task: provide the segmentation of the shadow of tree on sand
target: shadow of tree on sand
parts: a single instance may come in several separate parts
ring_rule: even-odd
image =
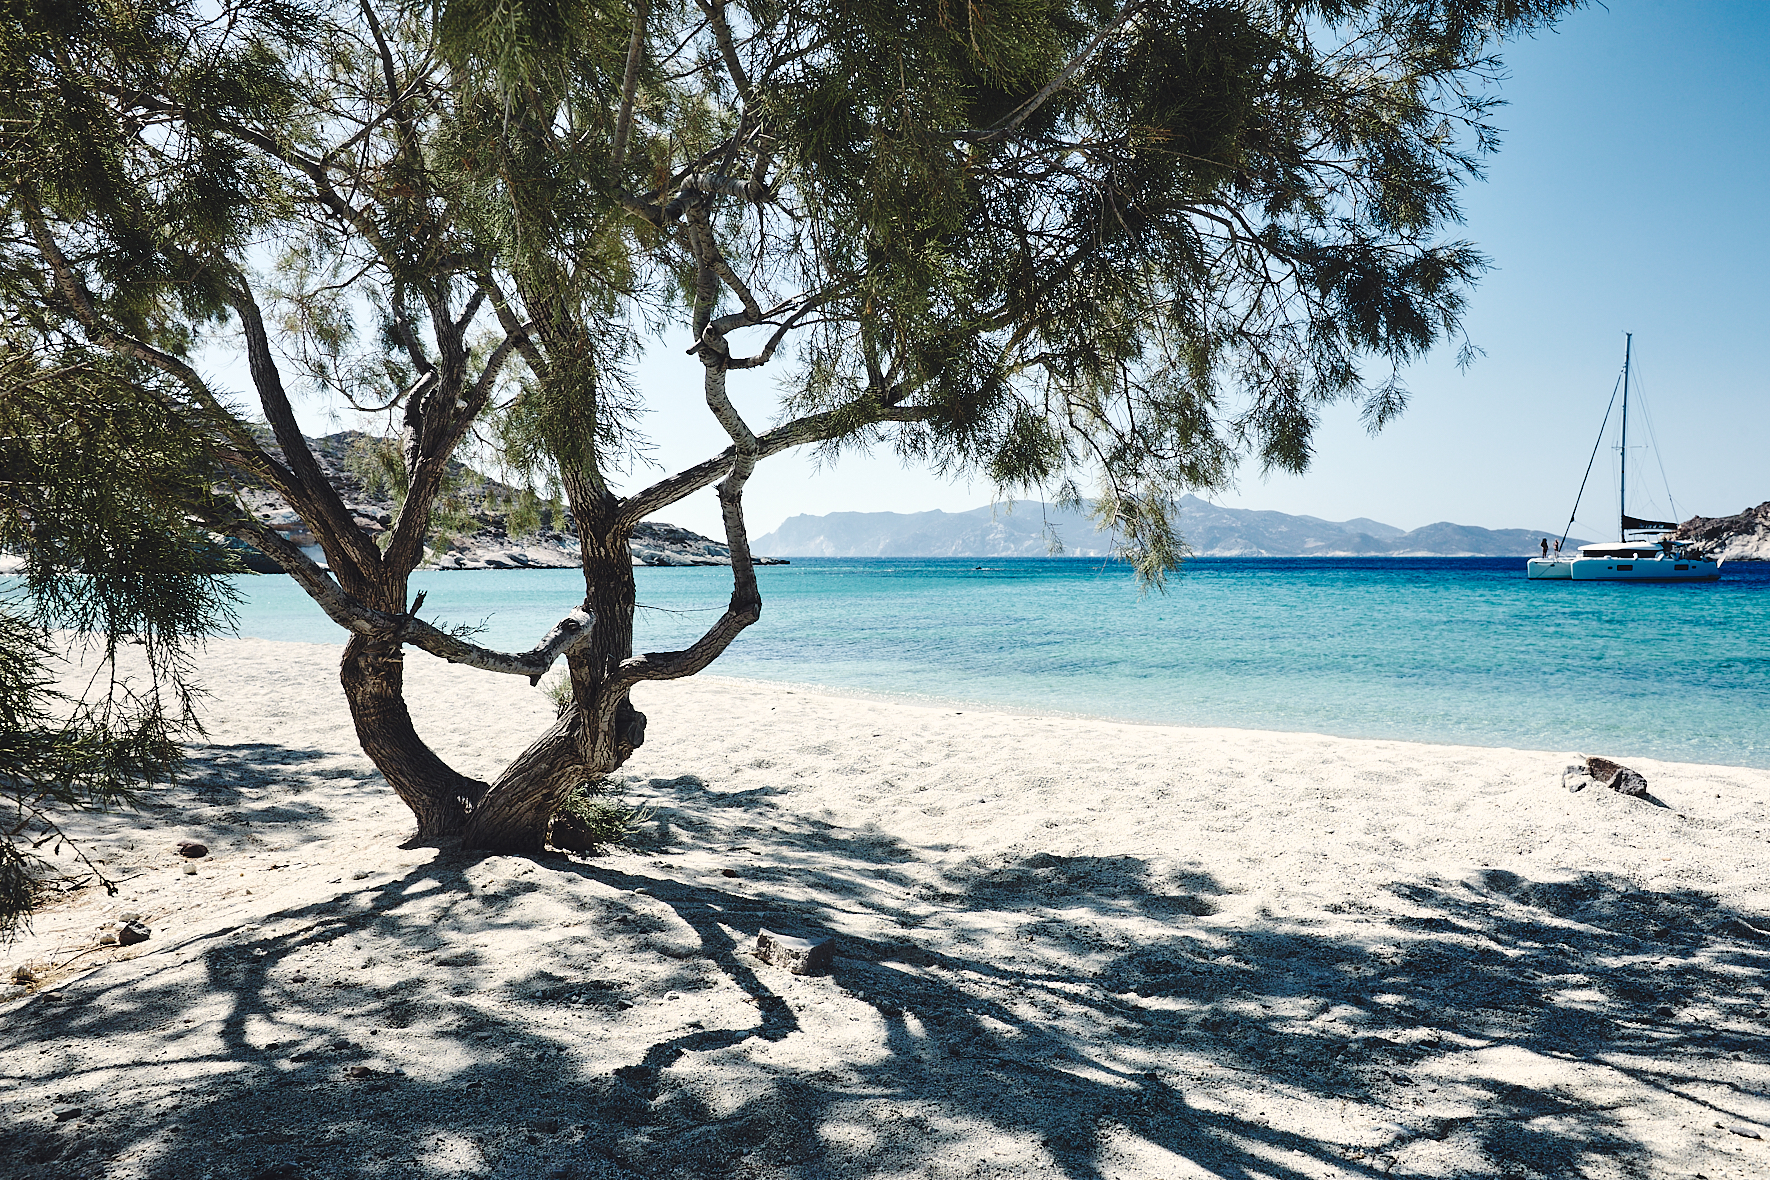
[[[0,1036],[0,1057],[49,1052],[59,1100],[103,1110],[57,1123],[48,1111],[13,1108],[0,1149],[0,1174],[22,1177],[516,1177],[1213,1176],[1299,1180],[1317,1176],[1646,1177],[1658,1174],[1654,1152],[1609,1093],[1663,1098],[1735,1122],[1760,1095],[1734,1078],[1770,1063],[1762,988],[1766,923],[1694,891],[1653,892],[1600,874],[1547,883],[1486,869],[1463,881],[1409,880],[1318,914],[1228,918],[1230,888],[1202,867],[1121,857],[1034,857],[946,864],[877,832],[849,832],[774,808],[766,791],[726,797],[679,779],[666,833],[682,849],[745,856],[739,880],[640,855],[530,862],[449,854],[365,884],[362,891],[191,940],[125,980],[101,971],[13,1013]],[[832,976],[804,980],[760,964],[746,952],[761,927],[797,934],[836,933],[842,952]],[[131,1039],[155,1050],[126,1072],[82,1063],[79,1044]],[[1603,1079],[1577,1091],[1530,1062],[1583,1066]],[[400,1037],[423,1059],[395,1073],[382,1046]]]

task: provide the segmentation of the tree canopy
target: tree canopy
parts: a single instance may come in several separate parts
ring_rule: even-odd
[[[1244,456],[1270,469],[1303,470],[1321,409],[1351,399],[1375,430],[1406,405],[1400,369],[1437,343],[1461,344],[1464,301],[1485,260],[1454,231],[1459,191],[1492,148],[1499,43],[1551,24],[1569,0],[1003,0],[959,6],[885,0],[451,1],[443,6],[262,0],[19,3],[0,27],[5,224],[0,284],[43,360],[101,353],[156,406],[204,438],[217,464],[267,482],[297,509],[325,552],[325,570],[220,494],[194,515],[272,555],[350,633],[340,676],[365,749],[417,816],[421,835],[484,847],[535,848],[570,791],[619,765],[645,737],[633,686],[704,669],[761,611],[742,503],[755,464],[794,446],[886,446],[945,471],[983,473],[1008,495],[1034,489],[1093,503],[1147,577],[1158,578],[1183,552],[1166,513],[1180,491],[1223,486]],[[494,652],[420,621],[407,593],[452,452],[480,444],[569,501],[584,555],[585,602],[528,653]],[[403,648],[533,679],[564,658],[572,691],[558,722],[491,785],[454,772],[414,732],[401,694]],[[682,652],[633,652],[632,525],[707,486],[718,488],[734,585],[723,617]],[[313,390],[387,417],[404,471],[405,501],[383,550],[357,525],[301,440],[290,389]],[[680,472],[649,470],[641,412],[685,410],[672,391],[636,387],[634,359],[668,339],[685,340],[705,371],[701,399],[731,445]],[[202,348],[242,355],[274,448],[201,369]]]

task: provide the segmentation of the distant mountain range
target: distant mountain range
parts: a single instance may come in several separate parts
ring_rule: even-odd
[[[1067,556],[1105,556],[1113,544],[1085,512],[1029,501],[956,513],[845,512],[795,516],[753,542],[755,551],[789,557],[977,557],[1046,556],[1056,539]],[[1223,508],[1188,494],[1179,501],[1178,528],[1194,555],[1262,557],[1317,556],[1527,556],[1539,553],[1541,539],[1554,533],[1521,529],[1494,530],[1442,522],[1409,531],[1366,518],[1337,522],[1277,512]],[[1569,548],[1584,542],[1569,538]]]

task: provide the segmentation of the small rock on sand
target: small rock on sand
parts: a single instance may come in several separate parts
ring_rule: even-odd
[[[1638,772],[1608,759],[1589,755],[1586,760],[1586,769],[1595,781],[1623,794],[1639,797],[1647,793],[1646,779]]]
[[[208,852],[206,845],[195,841],[183,841],[178,846],[178,854],[184,857],[194,859],[206,856]]]
[[[1619,793],[1635,797],[1644,797],[1648,790],[1647,782],[1639,772],[1608,759],[1596,756],[1587,756],[1582,764],[1570,765],[1563,772],[1562,781],[1569,791],[1575,792],[1594,784],[1603,785]]]
[[[758,932],[755,956],[772,965],[782,967],[797,975],[813,974],[831,967],[835,946],[834,938],[828,936],[812,939],[781,935],[762,929]]]
[[[117,940],[119,944],[127,946],[147,941],[151,936],[151,929],[138,921],[130,921],[117,929]]]

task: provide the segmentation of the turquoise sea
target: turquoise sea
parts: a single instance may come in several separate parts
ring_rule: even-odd
[[[759,570],[765,612],[709,672],[913,698],[1001,705],[1131,720],[1654,757],[1770,768],[1770,564],[1728,565],[1722,582],[1703,586],[1528,582],[1521,559],[1193,559],[1162,593],[1140,594],[1127,567],[1091,558],[1038,559],[804,559]],[[484,624],[478,642],[508,650],[526,650],[583,595],[579,571],[430,572],[413,578],[431,621]],[[729,572],[716,568],[640,568],[638,650],[680,648],[717,617],[729,592]],[[242,577],[241,635],[340,644],[344,635],[286,577]]]

